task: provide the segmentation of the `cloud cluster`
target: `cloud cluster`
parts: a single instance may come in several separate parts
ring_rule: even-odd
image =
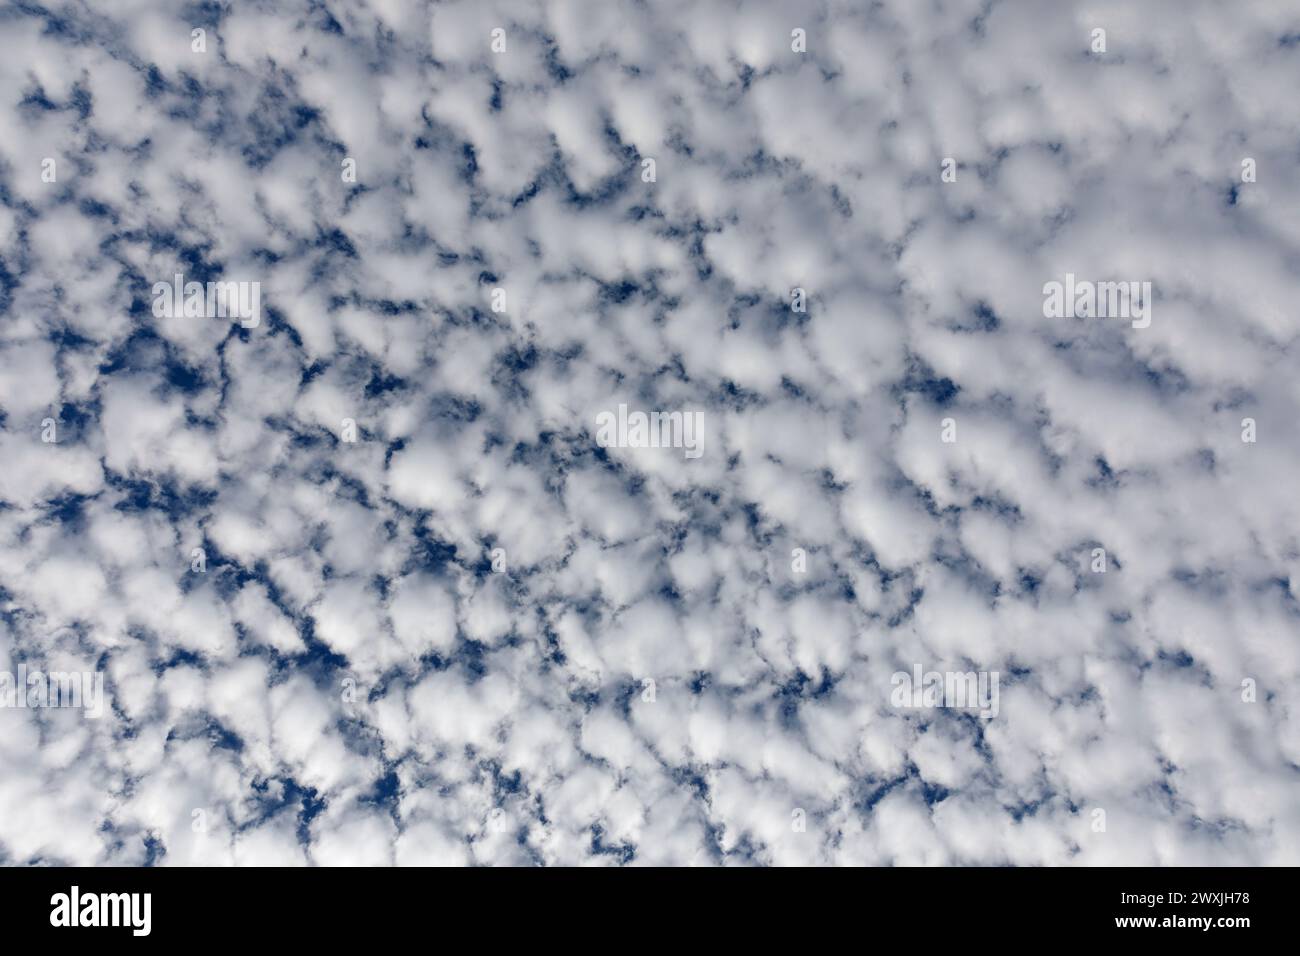
[[[71,708],[0,708],[0,862],[92,864],[1296,864],[1300,859],[1300,318],[1300,117],[1293,91],[1300,55],[1300,10],[1278,3],[803,2],[276,2],[219,6],[132,0],[101,10],[73,1],[0,10],[0,671],[103,672],[110,705],[97,721]],[[1048,317],[1044,287],[1071,274],[1091,282],[1150,282],[1150,325],[1104,315]],[[897,672],[999,674],[997,716],[891,702]],[[261,320],[158,314],[153,287],[183,280],[258,284]],[[703,423],[698,458],[679,442],[598,441],[598,418],[623,406]]]

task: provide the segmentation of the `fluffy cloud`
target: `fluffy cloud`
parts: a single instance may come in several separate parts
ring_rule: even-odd
[[[70,709],[0,708],[1,862],[90,864],[1293,864],[1300,861],[1300,537],[1296,285],[1300,270],[1300,119],[1291,103],[1300,15],[1285,4],[788,3],[370,2],[189,9],[139,0],[97,15],[76,6],[8,11],[0,37],[0,665],[103,673],[109,704],[97,721]],[[1151,283],[1151,320],[1045,317],[1043,286],[1070,273],[1085,281]],[[185,280],[259,282],[262,321],[154,316],[152,286]],[[703,452],[598,442],[596,415],[619,408],[703,415]],[[912,672],[999,674],[997,715],[900,702],[894,690]]]

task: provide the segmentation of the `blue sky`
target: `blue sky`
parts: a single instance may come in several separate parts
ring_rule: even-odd
[[[102,674],[109,704],[97,720],[71,708],[0,706],[0,862],[88,864],[905,865],[1294,864],[1300,861],[1300,461],[1297,290],[1300,286],[1300,9],[1281,3],[549,2],[129,3],[0,7],[0,668]],[[598,418],[623,406],[655,422],[651,439],[598,440]],[[1096,307],[1053,313],[1045,288],[1068,277],[1097,287]],[[991,716],[951,693],[964,674],[997,677]],[[910,675],[938,674],[937,697],[901,706],[891,693]],[[196,285],[198,314],[158,307],[158,283]]]

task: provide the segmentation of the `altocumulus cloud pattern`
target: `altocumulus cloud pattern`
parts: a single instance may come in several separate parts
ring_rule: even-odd
[[[1300,6],[1293,2],[463,2],[18,2],[0,6],[0,855],[5,864],[1300,864],[1300,426]]]

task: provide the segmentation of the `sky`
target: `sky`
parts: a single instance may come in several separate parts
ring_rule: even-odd
[[[745,2],[302,0],[206,2],[0,3],[0,863],[102,865],[1300,865],[1300,78],[1300,4],[1265,0]],[[103,680],[99,711],[5,692],[56,673]]]

